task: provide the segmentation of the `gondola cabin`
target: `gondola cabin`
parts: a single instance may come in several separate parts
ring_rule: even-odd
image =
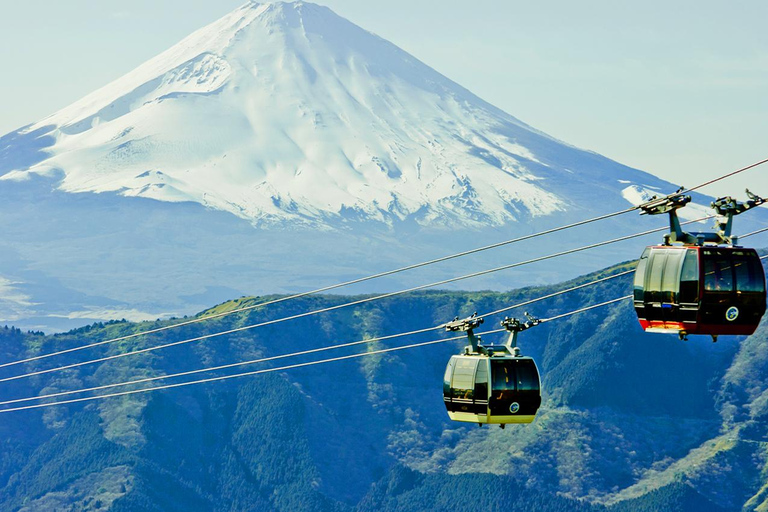
[[[730,335],[749,335],[755,331],[766,309],[766,294],[765,277],[760,258],[754,249],[728,246],[703,245],[699,246],[683,245],[649,246],[642,255],[635,270],[634,289],[634,306],[641,326],[645,331],[675,333],[683,337],[687,334]]]
[[[507,347],[497,346],[489,346],[482,349],[482,353],[478,353],[452,356],[446,368],[443,387],[444,402],[450,419],[457,421],[485,424],[512,424],[531,423],[541,404],[541,389],[540,376],[533,358],[511,354]]]

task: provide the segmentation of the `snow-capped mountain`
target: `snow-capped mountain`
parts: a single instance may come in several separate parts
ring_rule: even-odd
[[[135,70],[47,118],[0,138],[0,322],[43,328],[117,317],[135,319],[189,313],[241,294],[285,292],[308,289],[627,207],[650,194],[674,191],[676,185],[549,137],[484,101],[400,49],[318,5],[298,3],[247,4],[192,35]],[[608,233],[635,228],[638,222],[664,224],[663,219],[617,218],[589,230],[539,240],[523,248],[479,256],[471,263],[459,261],[350,291],[374,291],[438,279],[549,252],[564,245],[605,238]],[[505,288],[571,277],[635,255],[638,243],[621,249],[603,250],[597,254],[459,284],[463,288]]]
[[[397,47],[317,5],[300,3],[248,4],[195,33],[127,75],[21,132],[47,135],[52,142],[36,164],[7,172],[2,180],[25,180],[31,173],[57,177],[60,189],[67,192],[109,192],[173,202],[192,201],[237,215],[260,225],[283,221],[315,221],[350,215],[386,221],[414,216],[420,224],[481,222],[497,224],[564,211],[570,200],[553,192],[536,167],[553,163],[516,139],[519,132],[541,140],[549,138],[483,101]],[[553,168],[568,173],[561,165]]]

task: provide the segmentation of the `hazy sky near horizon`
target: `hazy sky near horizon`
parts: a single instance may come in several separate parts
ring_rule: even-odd
[[[387,39],[486,100],[531,125],[559,139],[651,173],[678,184],[689,185],[768,157],[768,2],[757,0],[726,2],[717,0],[649,1],[600,0],[523,2],[516,0],[441,1],[367,0],[318,0],[345,18]],[[0,1],[0,44],[3,60],[0,76],[0,135],[39,120],[117,78],[179,41],[185,36],[241,5],[243,0],[96,0],[30,0],[14,2]],[[706,193],[742,195],[744,185],[768,196],[768,164]]]

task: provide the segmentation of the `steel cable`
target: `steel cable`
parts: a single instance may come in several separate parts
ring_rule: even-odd
[[[375,274],[323,287],[309,291],[282,297],[261,303],[234,309],[229,311],[204,316],[169,325],[71,348],[0,364],[0,368],[31,362],[130,339],[146,335],[153,334],[193,324],[272,305],[356,284],[457,258],[550,234],[624,214],[636,210],[638,207],[633,207],[570,224],[492,244],[478,248]]]
[[[273,368],[269,368],[190,381],[112,393],[72,399],[48,403],[28,405],[0,410],[0,413],[4,413],[63,405],[136,394],[227,380],[242,377],[274,372],[328,363],[374,355],[421,347],[463,339],[465,336],[456,336],[401,346],[388,348],[300,363]],[[631,297],[627,296],[590,306],[542,320],[547,322],[562,318],[621,301]],[[483,335],[505,332],[507,329],[495,329],[476,334]]]
[[[368,344],[385,340],[415,335],[442,329],[444,324],[440,324],[432,327],[389,335],[370,338],[353,342],[332,345],[290,353],[204,368],[169,374],[143,378],[112,384],[108,384],[75,390],[64,391],[31,397],[0,401],[0,406],[18,403],[59,397],[74,394],[101,390],[114,387],[119,387],[145,383],[231,368],[255,364],[342,348],[363,344]],[[629,270],[552,293],[480,315],[480,317],[487,317],[518,308],[601,283],[632,273],[635,270]]]
[[[169,375],[165,375],[88,388],[0,402],[3,405],[50,398],[136,384],[206,372],[216,371],[222,369],[308,354],[366,343],[427,332],[440,327],[433,327],[408,332],[315,349],[226,365],[195,370]],[[463,336],[449,338],[350,355],[270,369],[260,370],[201,380],[129,391],[36,405],[2,409],[0,413],[17,411],[79,402],[171,388],[275,371],[285,370],[294,368],[376,354],[446,342],[463,338]],[[480,315],[482,317],[489,316],[558,295],[631,273],[633,271],[626,271],[614,275],[511,306]],[[619,298],[588,306],[566,313],[542,319],[541,323],[553,321],[600,307],[632,298],[631,294]],[[477,334],[478,336],[501,332],[505,329],[498,329]],[[767,255],[759,258],[763,261]]]
[[[615,243],[669,229],[665,226],[588,245],[490,269],[413,287],[406,289],[373,296],[337,305],[261,322],[219,332],[121,353],[42,370],[38,370],[10,377],[1,378],[0,383],[84,366],[108,361],[163,349],[253,329],[319,314],[409,293],[501,271],[582,251]],[[707,216],[680,224],[684,225],[713,218],[715,216]]]
[[[639,209],[640,205],[566,225],[465,251],[379,273],[323,287],[313,290],[287,296],[257,304],[197,318],[136,333],[100,341],[85,345],[30,357],[10,362],[0,363],[0,368],[31,362],[138,337],[161,332],[193,324],[287,301],[379,278],[477,253],[572,228],[624,214]],[[665,198],[673,197],[701,188],[766,163],[768,158],[690,188],[667,195]],[[660,201],[664,198],[653,200]]]

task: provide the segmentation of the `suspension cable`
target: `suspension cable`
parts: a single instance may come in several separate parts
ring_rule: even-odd
[[[524,306],[573,291],[597,284],[633,273],[635,269],[625,271],[579,285],[563,290],[549,294],[514,305],[492,311],[479,316],[484,317],[491,316]]]
[[[167,384],[145,388],[71,399],[48,403],[28,405],[0,410],[0,413],[4,413],[76,403],[114,397],[124,396],[200,384],[226,380],[230,379],[298,368],[357,358],[403,350],[437,344],[464,338],[464,335],[449,338],[445,338],[401,346],[382,349],[319,360],[293,364],[280,367],[263,369],[195,380],[186,382]],[[577,314],[592,309],[625,300],[632,296],[626,296],[546,319],[541,321],[549,321]],[[483,335],[492,334],[506,331],[506,329],[496,329],[476,334]]]
[[[0,401],[0,405],[4,405],[53,398],[75,394],[144,383],[208,372],[265,362],[292,357],[363,344],[368,344],[379,341],[418,334],[442,328],[441,326],[426,328],[392,335],[382,336],[354,342],[329,346],[292,353],[194,370],[173,374],[150,377],[123,382],[48,394],[25,398]],[[480,315],[482,317],[490,316],[537,302],[632,273],[635,269],[619,273],[573,287]],[[613,303],[632,298],[632,295],[627,295],[620,298],[589,306],[567,313],[547,318],[541,319],[541,323],[548,322]],[[16,408],[14,409],[0,410],[0,412],[9,412],[25,408]],[[58,405],[72,402],[57,402],[43,405]],[[479,334],[483,335],[501,331],[497,330]],[[768,259],[768,254],[758,259],[762,260]],[[459,338],[450,338],[441,341],[451,341]],[[407,347],[422,346],[421,343]],[[437,340],[426,344],[441,342]],[[401,348],[385,350],[401,350]]]
[[[71,348],[0,364],[0,368],[26,363],[125,340],[137,337],[161,332],[246,311],[308,296],[348,286],[450,260],[535,238],[621,215],[636,210],[637,206],[622,210],[535,233],[434,259],[363,277],[271,300],[257,304],[246,306],[223,312],[204,316],[169,325]]]
[[[679,194],[690,192],[702,188],[711,184],[733,176],[745,171],[761,165],[767,163],[768,159],[762,160],[721,176],[710,180],[691,188],[689,188],[679,193],[671,194],[672,196],[681,195]]]
[[[402,350],[463,339],[464,335],[455,337],[439,339],[397,347],[383,349],[319,360],[283,366],[208,378],[185,382],[151,387],[80,398],[42,404],[37,404],[5,409],[0,410],[1,413],[54,406],[106,398],[130,395],[140,393],[180,387],[217,381],[221,381],[239,377],[292,369],[302,367],[367,356]],[[490,334],[505,331],[505,329],[490,330],[481,334]]]
[[[99,390],[108,388],[125,386],[174,378],[236,367],[249,365],[305,355],[363,344],[368,344],[384,340],[408,336],[434,331],[440,327],[431,327],[407,332],[361,340],[347,343],[331,345],[323,347],[256,359],[175,373],[144,378],[112,384],[108,384],[82,389],[58,392],[34,397],[16,399],[4,401],[0,401],[0,405],[6,405],[16,403],[43,399]]]
[[[363,344],[369,344],[380,341],[430,332],[443,328],[444,324],[417,330],[365,339],[353,342],[332,345],[290,353],[204,368],[169,374],[143,378],[112,384],[107,384],[75,390],[64,391],[31,397],[0,401],[0,405],[4,405],[53,398],[75,394],[144,383],[221,370],[241,366],[245,366],[287,358],[305,355]],[[635,272],[632,269],[575,286],[479,315],[485,318],[571,292],[611,280]]]
[[[749,237],[758,234],[768,231],[768,227],[766,227],[761,229],[757,230],[738,236],[738,239],[741,239]]]
[[[413,287],[402,290],[369,297],[337,305],[261,322],[224,331],[200,336],[136,350],[102,357],[47,369],[34,371],[10,377],[1,378],[0,383],[64,370],[126,357],[190,343],[225,335],[276,324],[348,307],[358,305],[455,282],[554,258],[643,236],[669,229],[665,226],[588,245],[490,269]],[[681,223],[681,225],[702,221],[715,217],[712,215]]]
[[[278,298],[272,300],[219,313],[204,316],[160,327],[71,348],[9,362],[0,363],[0,368],[26,363],[125,340],[165,331],[176,328],[218,318],[299,298],[391,275],[496,248],[587,224],[625,214],[638,209],[640,204],[632,207],[569,224],[469,250],[398,268],[296,294]],[[768,159],[763,160],[687,189],[670,194],[665,197],[674,197],[703,187],[766,163]]]
[[[611,300],[581,308],[577,310],[566,313],[543,319],[541,319],[541,323],[548,322],[569,316],[614,303],[629,299],[634,296],[630,294],[616,299]]]

